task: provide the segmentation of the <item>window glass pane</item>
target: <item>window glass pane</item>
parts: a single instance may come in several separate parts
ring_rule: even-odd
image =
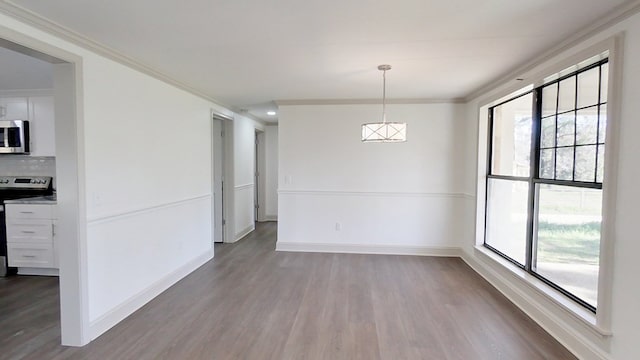
[[[605,153],[605,147],[604,145],[600,145],[599,147],[598,145],[598,155],[597,153],[598,158],[597,175],[596,182],[602,183],[603,181],[604,175]]]
[[[600,106],[599,128],[599,135],[598,142],[601,143],[605,143],[606,141],[606,136],[607,114],[607,105],[606,104]]]
[[[487,213],[486,236],[485,243],[496,249],[522,265],[525,263],[527,230],[528,206],[528,195],[529,187],[528,182],[496,179],[488,179],[488,190]]]
[[[529,176],[530,168],[533,96],[531,93],[494,108],[493,109],[492,167],[491,173],[496,175],[519,176]]]
[[[550,117],[541,120],[541,148],[549,148],[555,146],[556,134],[555,135],[556,128],[556,124],[555,117]]]
[[[576,145],[591,144],[597,144],[598,120],[598,107],[596,106],[580,110],[577,112],[576,123]]]
[[[556,152],[556,174],[555,179],[560,180],[573,180],[574,151],[574,147],[569,147],[567,148],[558,148]]]
[[[599,67],[597,67],[592,69],[578,74],[578,102],[577,107],[579,108],[596,105],[598,104],[598,100],[600,87],[599,80],[600,80]]]
[[[561,115],[558,116],[557,125],[557,146],[567,146],[574,145],[575,139],[575,116],[572,112],[567,114]]]
[[[536,256],[533,265],[534,271],[593,306],[597,306],[597,289],[599,262],[602,194],[601,190],[542,184],[539,188],[538,217],[536,236]]]
[[[554,169],[555,149],[547,149],[541,151],[540,166],[540,178],[549,179],[554,179]]]
[[[564,80],[559,83],[558,113],[569,111],[575,109],[575,97],[576,93],[575,90],[576,82],[576,78],[577,77],[573,76]]]
[[[542,117],[545,117],[556,114],[556,109],[558,89],[558,83],[544,87],[542,90]]]
[[[575,181],[595,182],[596,178],[596,146],[580,146],[575,148]]]
[[[603,103],[608,101],[608,96],[607,98],[608,90],[608,79],[609,67],[608,63],[606,63],[601,66],[601,91],[600,102]]]

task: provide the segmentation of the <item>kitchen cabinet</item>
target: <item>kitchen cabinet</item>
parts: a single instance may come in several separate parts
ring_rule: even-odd
[[[55,242],[55,205],[41,204],[5,204],[7,239],[7,245],[9,266],[18,268],[18,274],[41,275],[57,275],[58,261],[57,248]]]
[[[0,98],[0,119],[5,120],[29,120],[29,110],[28,101],[27,97],[7,97],[5,98]]]
[[[55,156],[55,123],[54,100],[53,95],[44,94],[42,95],[32,95],[24,97],[6,97],[0,98],[0,119],[7,120],[28,120],[30,127],[30,155],[35,156]]]
[[[31,149],[30,154],[33,156],[55,156],[55,127],[54,104],[53,96],[34,96],[29,98],[30,140]]]

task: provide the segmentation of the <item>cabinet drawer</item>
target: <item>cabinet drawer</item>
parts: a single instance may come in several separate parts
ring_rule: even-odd
[[[52,222],[51,220],[31,220],[9,219],[7,221],[7,242],[44,242],[48,243],[52,242],[53,231]]]
[[[8,256],[8,265],[14,267],[30,267],[55,268],[53,245],[51,244],[27,243],[23,244],[9,243],[7,244]]]
[[[52,219],[53,213],[53,205],[29,204],[6,204],[5,206],[6,214],[7,219]]]

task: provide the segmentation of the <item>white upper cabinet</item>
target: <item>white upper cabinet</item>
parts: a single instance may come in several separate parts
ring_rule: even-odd
[[[38,96],[34,97],[29,97],[29,110],[30,130],[31,152],[31,156],[55,156],[55,128],[54,105],[53,96]]]
[[[28,99],[25,97],[8,97],[4,98],[0,98],[0,120],[29,120],[29,114]]]
[[[18,96],[0,97],[0,120],[28,120],[30,127],[30,154],[33,156],[55,156],[55,123],[54,100],[52,95],[43,94],[39,95],[19,97]]]

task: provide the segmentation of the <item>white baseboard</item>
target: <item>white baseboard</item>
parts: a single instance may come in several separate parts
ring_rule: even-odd
[[[318,243],[302,243],[282,242],[278,241],[276,244],[276,251],[301,252],[339,253],[372,254],[397,255],[437,256],[448,257],[460,257],[460,248],[456,247],[418,246],[379,245],[361,244],[340,244]]]
[[[90,337],[92,341],[123,320],[157,296],[186,276],[197,269],[205,263],[213,258],[214,252],[213,248],[199,256],[156,282],[147,288],[110,311],[90,323]]]
[[[609,356],[588,340],[576,330],[581,325],[577,324],[575,328],[564,321],[570,319],[566,316],[557,316],[563,310],[552,312],[559,309],[554,303],[534,300],[535,292],[525,285],[520,284],[488,266],[478,259],[460,250],[461,258],[477,273],[481,276],[538,324],[554,338],[580,359],[610,360]]]
[[[266,213],[264,221],[265,220],[266,221],[278,221],[278,217],[276,213],[276,215],[271,215],[267,214]]]

